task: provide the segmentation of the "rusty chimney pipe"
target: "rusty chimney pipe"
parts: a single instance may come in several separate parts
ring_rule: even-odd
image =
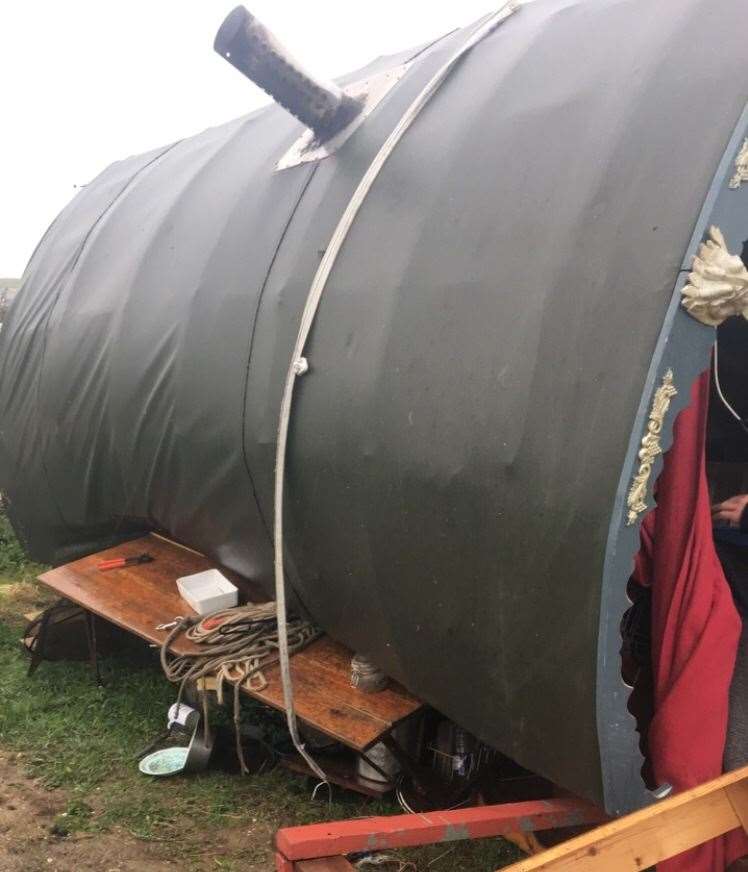
[[[215,51],[266,92],[278,103],[305,125],[313,130],[319,142],[324,142],[348,125],[362,109],[361,104],[343,92],[336,84],[316,79],[301,67],[267,28],[243,6],[237,6],[226,18],[219,29],[214,42]]]

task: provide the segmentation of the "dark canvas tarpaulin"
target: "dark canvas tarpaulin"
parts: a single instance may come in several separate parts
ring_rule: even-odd
[[[597,689],[601,588],[611,513],[655,344],[702,204],[748,97],[741,0],[538,0],[514,15],[465,59],[407,133],[378,179],[352,228],[323,298],[309,347],[310,371],[299,386],[291,424],[287,476],[287,567],[295,597],[330,634],[374,657],[395,678],[519,762],[588,797],[604,799],[605,763],[598,744],[619,714],[601,714]],[[54,562],[141,529],[159,529],[270,587],[273,465],[280,393],[309,285],[335,225],[374,154],[431,75],[470,33],[468,28],[418,53],[399,83],[334,157],[279,172],[272,170],[301,130],[276,106],[110,168],[80,193],[39,244],[0,337],[0,486],[9,498],[13,522],[37,558]],[[354,78],[409,60],[407,54],[379,61]],[[628,789],[610,807],[644,801]]]

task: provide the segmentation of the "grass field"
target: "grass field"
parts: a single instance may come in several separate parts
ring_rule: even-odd
[[[166,711],[176,693],[164,678],[152,652],[145,648],[118,653],[103,660],[104,689],[96,686],[86,662],[45,662],[31,679],[26,676],[27,662],[20,652],[19,639],[25,613],[39,609],[47,600],[44,590],[33,580],[39,568],[28,563],[4,516],[0,520],[0,754],[32,779],[34,789],[54,795],[59,810],[45,825],[50,840],[80,840],[79,850],[96,857],[97,839],[108,846],[113,833],[147,847],[147,861],[124,868],[153,869],[271,870],[270,838],[278,826],[319,820],[400,812],[394,805],[373,803],[349,793],[336,792],[332,803],[311,800],[309,783],[278,768],[250,778],[215,770],[200,776],[150,779],[138,773],[134,756],[164,727]],[[519,856],[513,846],[498,839],[474,843],[456,843],[446,856],[444,845],[401,854],[400,869],[463,872],[491,872]],[[281,740],[281,728],[273,715],[247,702],[242,717],[265,728],[269,742]],[[84,868],[116,869],[107,846],[104,856]],[[0,869],[34,869],[36,860],[30,857],[19,867],[0,864]],[[50,869],[67,869],[51,857],[38,861]],[[398,864],[381,868],[398,869]]]

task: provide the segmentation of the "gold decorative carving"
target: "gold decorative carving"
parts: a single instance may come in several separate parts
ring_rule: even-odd
[[[641,447],[638,453],[640,464],[629,491],[627,501],[628,508],[627,525],[633,525],[641,513],[647,509],[647,495],[648,485],[655,459],[662,451],[660,441],[662,426],[672,398],[678,394],[673,382],[673,372],[669,369],[663,377],[662,382],[655,392],[645,434],[641,442]]]
[[[707,240],[701,244],[695,257],[688,281],[682,291],[682,304],[691,316],[707,326],[717,326],[729,317],[739,315],[748,318],[748,272],[740,256],[731,254],[721,231],[718,227],[712,226],[709,231]]]
[[[735,162],[735,173],[728,186],[732,189],[739,189],[743,182],[748,182],[748,139],[745,139]]]

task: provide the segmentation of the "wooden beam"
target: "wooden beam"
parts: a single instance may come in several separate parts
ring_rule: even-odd
[[[745,831],[748,832],[748,778],[728,785],[725,789],[736,814]]]
[[[355,872],[355,868],[344,856],[338,856],[328,857],[310,860],[301,860],[294,863],[279,853],[275,853],[275,868],[276,872]]]
[[[355,868],[344,857],[338,856],[311,860],[299,861],[294,864],[294,872],[355,872]]]
[[[607,819],[602,811],[589,803],[578,799],[566,797],[423,813],[337,821],[280,829],[276,835],[276,847],[279,855],[293,862],[361,851],[384,850],[466,839],[491,837],[518,831],[522,832],[595,823]]]
[[[634,813],[608,823],[535,856],[505,868],[503,872],[598,872],[639,872],[741,826],[748,831],[748,766]]]
[[[278,851],[276,851],[274,856],[275,862],[275,872],[294,872],[294,863]]]

